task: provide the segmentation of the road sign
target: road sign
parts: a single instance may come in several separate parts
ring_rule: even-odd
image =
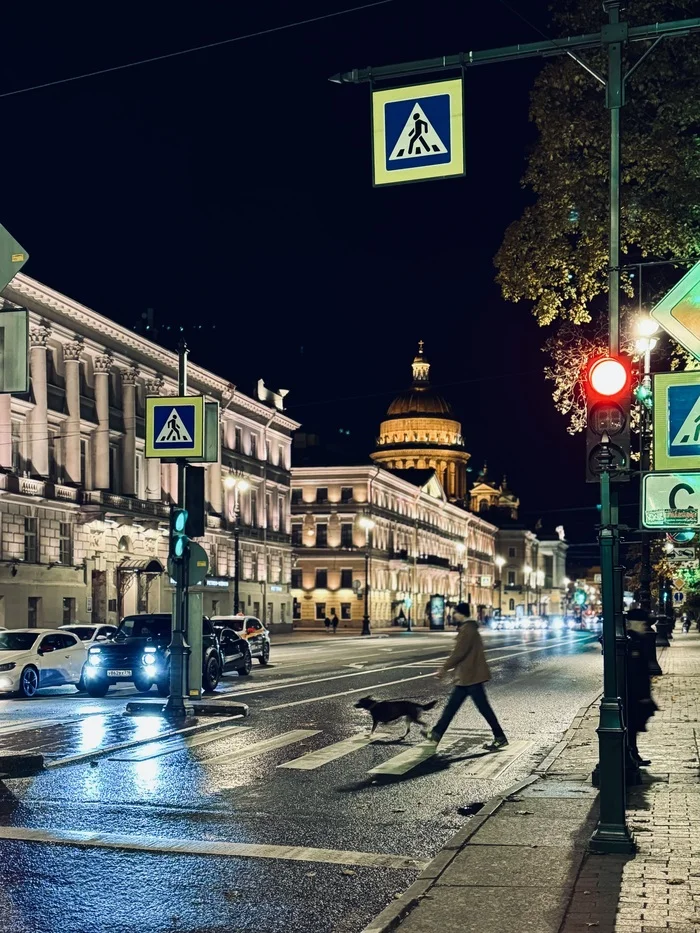
[[[678,605],[682,604],[685,600],[685,594],[681,591],[673,593],[673,599],[674,603]]]
[[[29,326],[28,311],[24,309],[12,309],[0,312],[0,393],[15,394],[23,394],[29,392],[29,367],[28,363],[29,349]]]
[[[658,470],[681,469],[700,469],[700,370],[654,375],[654,468]]]
[[[200,585],[205,581],[209,566],[208,555],[202,546],[195,542],[190,542],[188,554],[188,586],[196,586]],[[172,583],[176,580],[175,566],[174,562],[169,557],[168,562],[168,572]]]
[[[700,262],[697,262],[689,271],[652,310],[651,314],[666,331],[692,355],[700,360]]]
[[[189,457],[202,458],[204,450],[204,400],[203,396],[169,397],[146,396],[146,433],[145,454],[147,458],[184,459]]]
[[[0,290],[4,289],[24,265],[29,257],[29,255],[23,248],[11,235],[5,228],[0,225]]]
[[[655,530],[664,530],[679,527],[695,527],[700,525],[700,472],[666,473],[644,473],[643,480],[642,505],[642,527]]]
[[[673,552],[666,556],[668,563],[677,563],[695,559],[695,548],[676,547]]]
[[[463,109],[463,83],[460,78],[405,87],[372,91],[372,118],[374,186],[465,175]],[[421,229],[420,217],[416,217],[416,228]]]
[[[676,590],[680,591],[685,588],[685,580],[679,577],[673,580],[673,585]]]

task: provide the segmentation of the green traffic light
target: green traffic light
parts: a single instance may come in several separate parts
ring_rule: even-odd
[[[187,521],[188,515],[187,511],[183,509],[175,511],[174,522],[174,530],[179,534],[184,533]]]
[[[185,550],[185,545],[186,539],[183,537],[177,537],[174,542],[174,556],[177,558],[182,558],[184,554]]]

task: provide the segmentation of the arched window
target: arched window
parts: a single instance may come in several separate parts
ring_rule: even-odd
[[[509,601],[509,611],[514,611],[515,609],[515,601],[512,597]]]
[[[131,539],[127,536],[122,536],[119,540],[118,544],[118,548],[119,552],[131,552],[132,548],[132,544]]]
[[[482,498],[479,503],[479,512],[484,512],[488,511],[489,506],[489,502],[486,498]]]

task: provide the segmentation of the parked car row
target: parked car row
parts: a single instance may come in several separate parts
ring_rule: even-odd
[[[65,625],[58,629],[27,629],[0,630],[0,693],[13,693],[30,698],[41,688],[71,684],[95,697],[105,696],[112,685],[119,683],[132,683],[139,692],[149,692],[154,685],[161,696],[168,696],[170,677],[170,644],[172,632],[172,615],[164,613],[126,616],[118,626],[81,624]],[[205,693],[214,691],[224,673],[235,671],[242,676],[250,675],[254,656],[265,666],[270,660],[270,634],[255,616],[241,616],[203,618],[202,682]]]

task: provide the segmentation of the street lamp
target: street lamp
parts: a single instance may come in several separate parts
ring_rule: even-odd
[[[502,556],[497,556],[495,559],[495,563],[498,569],[498,579],[499,601],[498,607],[499,611],[499,618],[502,618],[502,569],[506,562]]]
[[[529,596],[531,580],[532,568],[530,565],[526,564],[523,568],[525,578],[526,592],[526,615],[531,615],[530,609]]]
[[[240,553],[240,493],[247,491],[251,487],[249,482],[242,474],[228,474],[224,480],[224,485],[226,489],[233,491],[234,497],[234,614],[239,613]]]
[[[359,522],[360,526],[365,530],[366,536],[365,563],[364,615],[361,635],[371,635],[370,624],[369,602],[370,582],[370,561],[371,539],[371,533],[375,526],[375,522],[370,518],[364,515]]]
[[[460,542],[456,544],[456,549],[459,556],[458,564],[459,576],[459,602],[462,603],[463,593],[463,575],[464,569],[463,560],[463,556],[466,550],[466,546]]]

